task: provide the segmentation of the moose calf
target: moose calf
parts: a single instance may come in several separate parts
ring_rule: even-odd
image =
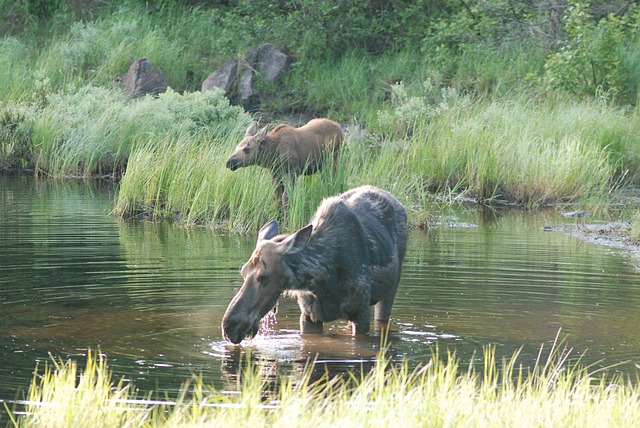
[[[226,166],[233,171],[241,167],[253,165],[259,165],[270,170],[277,186],[276,191],[278,199],[282,201],[283,206],[287,206],[288,198],[284,189],[283,179],[285,175],[290,175],[292,179],[301,174],[313,174],[321,168],[326,155],[333,155],[335,161],[343,138],[342,130],[339,124],[328,119],[313,119],[303,126],[298,128],[283,124],[278,125],[269,133],[266,126],[258,130],[258,124],[254,121],[248,127],[243,139],[226,162]]]

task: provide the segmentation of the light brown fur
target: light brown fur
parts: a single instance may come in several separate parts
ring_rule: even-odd
[[[282,179],[284,175],[291,174],[293,179],[296,175],[305,174],[313,174],[321,168],[327,154],[333,154],[335,160],[343,138],[342,130],[339,124],[328,119],[312,119],[304,126],[297,128],[284,124],[277,125],[272,131],[268,132],[266,126],[259,130],[256,121],[252,122],[247,129],[244,138],[236,148],[234,153],[227,159],[226,166],[233,171],[243,166],[258,165],[269,169],[278,184],[278,193],[282,195],[284,204],[286,204]]]

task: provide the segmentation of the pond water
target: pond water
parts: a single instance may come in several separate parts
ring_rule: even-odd
[[[324,336],[299,336],[297,303],[282,300],[277,315],[256,338],[233,347],[222,339],[220,325],[223,312],[242,282],[238,271],[256,244],[253,236],[230,236],[204,228],[185,229],[175,225],[120,222],[110,214],[115,196],[113,187],[91,183],[36,181],[28,178],[0,178],[0,400],[23,399],[36,366],[42,367],[52,357],[83,361],[88,349],[104,352],[116,379],[123,377],[132,381],[142,391],[156,391],[159,397],[176,392],[192,374],[201,374],[206,382],[225,389],[234,389],[238,367],[247,354],[291,375],[299,373],[308,358],[315,358],[316,371],[338,373],[370,367],[380,347],[378,337],[352,339],[344,321],[325,325]],[[564,224],[567,220],[555,211],[537,213],[462,210],[439,214],[430,231],[411,230],[407,256],[393,312],[390,354],[397,362],[405,358],[413,365],[428,361],[435,349],[456,351],[463,364],[482,354],[483,346],[494,345],[500,358],[522,348],[519,362],[532,366],[542,344],[548,348],[559,333],[576,358],[583,354],[582,362],[599,367],[612,367],[636,378],[640,357],[640,278],[633,259],[622,251],[584,243],[561,233],[544,231],[544,226]]]

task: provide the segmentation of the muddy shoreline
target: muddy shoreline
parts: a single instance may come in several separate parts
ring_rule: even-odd
[[[637,272],[640,272],[640,240],[631,237],[631,228],[632,226],[630,221],[613,221],[609,222],[581,223],[546,226],[542,229],[547,232],[560,232],[584,242],[592,244],[605,246],[622,250],[628,253],[634,260]]]

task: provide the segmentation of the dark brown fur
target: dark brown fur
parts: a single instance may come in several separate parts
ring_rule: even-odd
[[[401,203],[389,193],[371,186],[364,186],[324,200],[313,217],[310,224],[291,235],[280,235],[275,221],[265,224],[259,233],[256,248],[248,262],[241,269],[244,285],[231,302],[223,318],[222,326],[224,338],[237,344],[247,336],[253,337],[258,331],[260,321],[283,294],[297,299],[301,311],[300,328],[302,333],[322,333],[323,322],[339,319],[346,319],[352,322],[354,334],[367,334],[370,328],[370,306],[375,305],[374,321],[377,329],[387,326],[398,285],[407,242],[407,214]]]

